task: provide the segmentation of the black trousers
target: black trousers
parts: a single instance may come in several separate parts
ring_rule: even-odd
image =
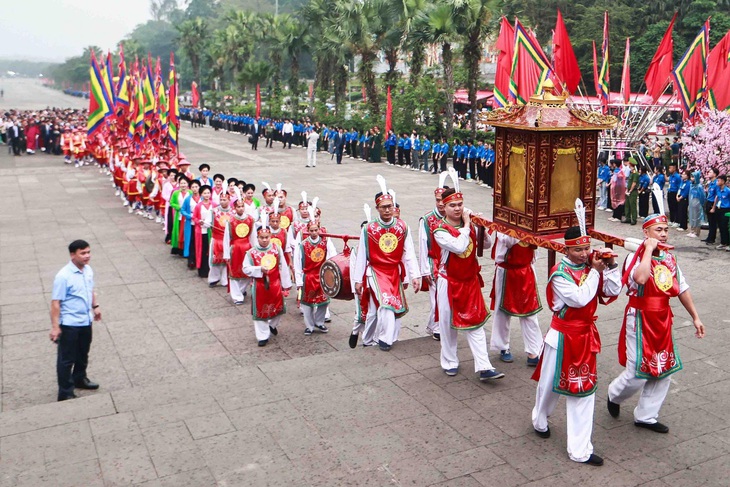
[[[475,179],[477,178],[476,167],[476,159],[472,157],[468,158],[468,175],[470,179]]]
[[[679,225],[679,228],[686,230],[688,225],[688,207],[689,203],[688,199],[684,198],[682,200],[677,202],[677,217],[676,221]]]
[[[678,221],[677,217],[678,217],[677,194],[677,192],[667,192],[667,206],[668,206],[670,222],[677,223]]]
[[[207,231],[202,234],[202,238],[201,249],[195,249],[201,251],[201,261],[200,268],[198,268],[198,273],[199,277],[203,278],[207,278],[209,274],[210,267],[209,266],[209,239]]]
[[[440,166],[439,171],[442,172],[447,171],[447,165],[448,157],[446,154],[442,154],[440,158]]]
[[[613,208],[613,218],[621,220],[624,214],[624,203]]]
[[[58,399],[64,399],[73,395],[75,384],[80,383],[85,378],[88,364],[88,356],[92,339],[92,324],[86,326],[67,326],[61,325],[61,336],[58,342],[57,367],[57,375],[59,390],[58,395]]]
[[[404,150],[402,147],[398,147],[398,156],[397,163],[402,166],[404,162]]]
[[[404,149],[404,153],[405,165],[406,167],[410,167],[411,165],[411,150],[409,149]]]
[[[487,162],[488,165],[485,170],[486,176],[486,184],[491,187],[494,187],[494,163]]]
[[[288,134],[283,134],[283,148],[287,148],[287,144],[288,144],[288,148],[291,149],[292,140],[293,134],[286,133]]]
[[[652,192],[651,197],[652,207],[653,213],[659,213],[659,206],[657,201],[656,198]],[[609,197],[609,201],[610,203],[610,199]]]
[[[650,193],[647,190],[639,194],[638,209],[638,214],[640,217],[644,217],[648,216],[649,201],[650,197]]]
[[[387,160],[390,164],[394,165],[396,161],[395,156],[395,147],[391,147],[387,149]]]
[[[719,208],[716,208],[715,212],[710,212],[713,206],[713,202],[705,202],[705,212],[707,217],[708,223],[708,232],[707,241],[714,243],[716,239],[719,217]]]
[[[730,212],[730,208],[721,208],[717,207],[715,211],[719,213],[718,218],[719,230],[721,238],[721,245],[730,245],[730,230],[728,226],[730,223],[730,217],[726,216],[726,213]]]

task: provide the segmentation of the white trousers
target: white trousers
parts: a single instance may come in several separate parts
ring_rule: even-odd
[[[357,334],[362,333],[362,342],[364,346],[371,346],[376,344],[375,335],[377,320],[377,314],[373,313],[368,310],[367,314],[362,321],[358,321],[357,316],[359,314],[360,302],[360,298],[356,294],[355,301],[357,311],[353,326],[352,334]]]
[[[439,323],[435,319],[437,304],[437,285],[435,280],[434,284],[429,287],[430,308],[427,326],[427,331],[430,331],[432,333],[440,333],[440,327]]]
[[[208,283],[214,283],[218,282],[222,286],[228,286],[228,270],[226,265],[210,265],[210,267],[208,279]]]
[[[235,279],[231,278],[229,282],[230,286],[230,296],[234,302],[244,301],[244,294],[247,290],[251,283],[250,278],[240,279]]]
[[[315,307],[302,304],[301,308],[303,312],[303,314],[305,325],[308,330],[314,330],[315,325],[322,326],[324,325],[326,312],[327,312],[327,306],[325,305]]]
[[[280,315],[275,317],[268,320],[254,320],[255,334],[258,341],[264,340],[268,340],[270,337],[270,328],[277,328],[280,321],[282,315]]]
[[[634,418],[636,422],[651,423],[656,423],[661,407],[670,387],[670,377],[649,380],[637,378],[635,374],[636,366],[636,342],[635,317],[629,314],[626,318],[626,331],[627,361],[625,370],[609,384],[608,397],[614,403],[621,404],[636,393],[641,392],[637,406],[634,410]]]
[[[595,393],[585,397],[566,396],[567,432],[567,449],[570,459],[577,462],[585,462],[593,452],[593,447],[591,440],[595,399]],[[557,350],[546,343],[544,347],[540,379],[537,387],[535,405],[532,412],[532,422],[535,429],[543,432],[548,429],[548,418],[554,410],[561,395],[552,391],[554,377],[556,373]]]
[[[497,273],[495,281],[495,309],[493,315],[493,322],[490,349],[494,351],[506,350],[510,348],[510,328],[511,316],[500,309],[502,298],[502,286],[504,279],[504,269],[497,267],[495,272]],[[530,316],[518,317],[522,331],[525,352],[529,355],[538,355],[541,350],[543,341],[537,314]]]
[[[448,298],[448,282],[444,279],[438,279],[438,290],[437,295],[439,314],[439,320],[441,352],[441,365],[444,370],[456,368],[459,366],[459,361],[457,351],[458,330],[451,328],[451,310]],[[461,331],[465,334],[474,359],[474,367],[476,372],[494,369],[489,359],[487,348],[486,334],[483,326],[476,329]]]
[[[311,147],[307,149],[307,166],[311,166],[316,167],[316,162],[317,157],[316,146],[312,149]]]

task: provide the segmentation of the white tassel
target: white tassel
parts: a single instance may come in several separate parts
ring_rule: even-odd
[[[654,183],[652,187],[652,192],[655,198],[659,210],[659,214],[665,215],[664,200],[664,196],[662,190],[657,183]]]
[[[376,177],[376,181],[377,181],[380,187],[380,189],[383,195],[388,194],[387,186],[385,180],[382,176],[378,174]]]
[[[459,192],[459,183],[458,174],[455,169],[452,167],[448,169],[448,174],[451,179],[453,183],[453,186],[456,192]]]
[[[237,201],[243,201],[243,198],[241,190],[238,186],[234,186],[234,191],[236,195]]]
[[[363,208],[365,213],[367,223],[368,221],[369,223],[372,219],[372,214],[371,207],[366,203],[365,203]]]
[[[306,205],[308,201],[307,199],[307,195],[306,191],[302,191],[301,194],[302,199],[301,201]]]
[[[276,191],[277,193],[281,191],[282,187],[282,183],[277,183],[276,187]]]
[[[580,230],[582,236],[587,236],[586,222],[585,213],[585,208],[583,202],[578,198],[575,202],[575,208],[574,210],[577,217],[578,223]]]
[[[389,189],[391,190],[388,190],[388,194],[392,197],[393,202],[393,206],[395,209],[396,205],[396,194],[394,190],[393,189]]]
[[[269,216],[267,211],[261,211],[260,220],[260,228],[268,228],[269,226]]]
[[[273,205],[273,213],[276,215],[280,214],[279,213],[280,198],[278,196],[274,198]]]
[[[262,182],[262,185],[269,191],[273,190],[272,189],[270,185],[266,182]]]
[[[310,206],[309,207],[309,215],[311,220],[314,220],[316,217],[316,213],[317,205],[319,201],[319,197],[315,197],[312,201],[312,205]]]

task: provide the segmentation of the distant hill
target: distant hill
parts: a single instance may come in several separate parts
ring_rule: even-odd
[[[37,77],[41,74],[48,76],[52,68],[57,65],[57,63],[33,61],[20,60],[0,59],[0,77],[7,76],[7,72],[10,71],[17,73],[18,76]]]
[[[266,13],[264,12],[273,13],[275,10],[276,0],[221,0],[220,3],[221,11],[225,12],[232,9],[248,10],[252,11]],[[307,3],[307,0],[279,0],[279,13],[290,13],[296,11],[303,5]]]

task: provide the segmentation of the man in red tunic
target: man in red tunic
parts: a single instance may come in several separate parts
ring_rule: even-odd
[[[433,237],[434,230],[438,227],[445,215],[442,195],[445,189],[444,184],[447,173],[443,172],[439,177],[439,184],[434,192],[435,202],[435,207],[419,219],[419,264],[423,283],[427,284],[430,301],[430,308],[426,331],[436,340],[440,340],[440,332],[437,314],[437,267],[440,260],[440,249],[435,243]]]
[[[267,344],[271,334],[278,335],[277,327],[282,315],[286,313],[286,308],[284,300],[284,290],[290,289],[292,284],[289,269],[285,262],[282,249],[277,246],[272,245],[270,241],[270,231],[267,218],[264,214],[257,232],[257,244],[248,251],[244,259],[243,268],[243,273],[253,279],[252,314],[258,346],[262,347]]]
[[[533,378],[538,381],[535,405],[532,411],[532,421],[536,434],[542,438],[550,438],[548,418],[554,410],[561,395],[566,395],[567,431],[567,450],[571,460],[596,466],[604,464],[602,458],[594,454],[591,440],[597,375],[596,357],[600,350],[600,339],[595,323],[599,297],[603,304],[609,304],[621,290],[620,271],[613,257],[605,259],[591,252],[591,239],[582,233],[580,227],[570,227],[565,234],[566,257],[551,269],[546,292],[546,298],[553,313],[550,329],[545,337],[543,352]],[[600,253],[611,251],[603,248]]]
[[[280,227],[286,231],[287,231],[294,220],[294,211],[292,207],[287,205],[287,191],[281,188],[281,184],[277,184],[277,188],[274,196],[278,199],[278,212],[280,215]]]
[[[510,322],[512,317],[518,318],[520,322],[528,366],[535,367],[538,362],[538,358],[542,345],[542,335],[537,316],[542,309],[537,290],[536,276],[534,267],[536,247],[524,243],[513,237],[497,232],[492,256],[495,261],[495,269],[490,308],[494,311],[490,350],[499,351],[501,361],[509,363],[514,361],[510,349]]]
[[[416,293],[420,288],[420,273],[409,228],[404,221],[394,217],[395,206],[392,195],[388,193],[384,179],[379,175],[378,179],[382,191],[375,195],[375,203],[379,216],[364,227],[359,241],[356,264],[351,277],[355,282],[356,293],[362,296],[363,288],[363,280],[367,278],[367,285],[370,290],[370,301],[368,313],[377,313],[377,324],[376,337],[380,349],[388,352],[397,339],[400,328],[400,318],[408,312],[403,283],[409,280]]]
[[[458,375],[459,363],[457,351],[458,331],[464,331],[474,359],[474,368],[481,381],[501,379],[505,375],[495,370],[488,357],[486,334],[483,327],[489,316],[481,289],[484,287],[476,254],[477,242],[476,232],[471,222],[472,211],[463,207],[463,194],[457,190],[458,178],[454,188],[447,189],[442,193],[445,216],[433,233],[434,242],[441,249],[437,265],[437,296],[439,323],[441,338],[441,367],[448,376]],[[488,235],[485,231],[485,247],[489,248],[492,244]]]
[[[250,284],[250,278],[243,273],[243,261],[246,254],[252,247],[254,243],[254,222],[252,217],[246,213],[243,199],[239,197],[235,204],[235,210],[228,223],[223,240],[224,248],[224,258],[228,263],[229,292],[235,305],[243,304],[247,289]]]
[[[228,267],[223,253],[225,231],[231,218],[230,198],[228,192],[224,191],[219,196],[220,205],[214,208],[212,214],[212,220],[210,250],[210,270],[208,276],[208,282],[210,287],[215,287],[218,283],[222,286],[228,286]]]
[[[296,245],[293,260],[297,290],[299,295],[305,323],[305,335],[310,337],[315,328],[324,334],[329,331],[325,324],[325,315],[330,299],[323,291],[320,280],[320,270],[325,260],[330,258],[337,253],[331,239],[320,236],[320,223],[315,220],[309,222],[307,228],[308,236]]]
[[[624,271],[623,283],[627,285],[629,300],[626,309],[618,347],[619,362],[626,369],[610,383],[608,390],[608,410],[612,417],[619,417],[620,405],[637,392],[642,392],[634,412],[634,425],[660,433],[667,433],[669,428],[658,421],[659,412],[670,386],[670,375],[681,370],[682,364],[672,337],[673,316],[669,302],[671,297],[678,296],[681,303],[692,318],[697,339],[705,336],[705,328],[697,312],[687,284],[674,256],[669,252],[658,247],[668,241],[669,225],[666,215],[653,213],[644,220],[643,229],[646,238],[635,254],[629,256]]]

